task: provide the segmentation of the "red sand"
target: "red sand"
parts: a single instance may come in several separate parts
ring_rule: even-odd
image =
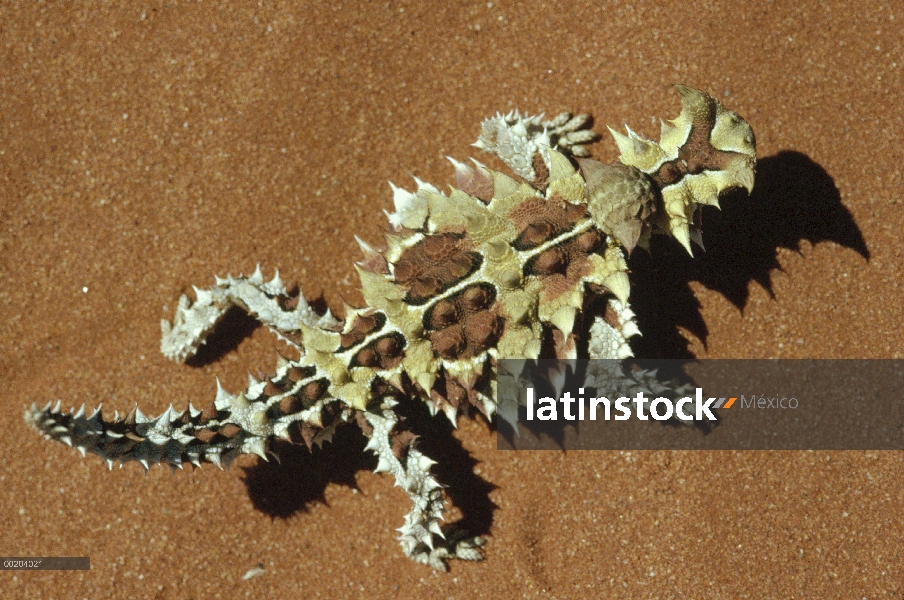
[[[21,419],[26,404],[54,399],[127,411],[137,402],[149,413],[212,399],[215,375],[232,391],[243,387],[246,371],[273,366],[275,340],[260,329],[202,368],[171,364],[158,353],[159,319],[171,317],[180,292],[212,284],[214,274],[250,272],[258,262],[333,304],[355,299],[355,233],[375,241],[392,198],[386,180],[408,185],[412,174],[438,184],[452,180],[445,156],[470,157],[481,119],[500,109],[591,111],[600,130],[626,122],[652,136],[659,132],[652,115],[672,118],[680,105],[671,84],[682,82],[711,92],[748,119],[757,134],[760,162],[754,195],[726,198],[724,213],[710,212],[703,232],[709,251],[691,263],[673,243],[636,259],[633,298],[647,319],[637,349],[647,355],[904,358],[902,224],[904,9],[896,2],[707,3],[667,2],[536,3],[529,11],[483,2],[444,9],[429,3],[266,4],[144,3],[122,11],[105,5],[81,12],[28,1],[0,6],[0,177],[0,381],[3,385],[0,556],[91,555],[91,572],[0,572],[0,595],[12,598],[191,598],[368,596],[373,597],[901,598],[904,593],[904,452],[497,452],[494,433],[481,420],[462,419],[448,466],[460,466],[458,498],[473,521],[491,528],[485,563],[455,563],[446,575],[405,559],[395,538],[408,501],[387,476],[374,475],[353,457],[337,469],[299,453],[282,470],[247,459],[231,472],[128,468],[108,473],[99,460],[41,440]],[[594,154],[613,161],[616,146],[604,138]],[[241,576],[260,562],[267,572],[248,581]],[[294,473],[307,466],[316,473],[299,484]]]

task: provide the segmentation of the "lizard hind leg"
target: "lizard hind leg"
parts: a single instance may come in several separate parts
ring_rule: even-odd
[[[420,452],[415,446],[416,435],[399,428],[400,421],[393,409],[396,401],[386,398],[381,405],[379,412],[361,412],[367,425],[362,428],[369,439],[366,449],[375,453],[378,458],[377,472],[390,472],[395,478],[396,484],[406,492],[413,502],[413,509],[406,516],[404,525],[398,529],[400,533],[399,541],[405,554],[417,562],[429,565],[437,570],[448,571],[446,560],[455,558],[465,560],[483,560],[483,554],[479,549],[484,543],[483,538],[458,535],[446,538],[439,526],[444,506],[443,487],[430,473],[430,467],[436,462]]]
[[[234,306],[239,306],[276,333],[279,337],[300,350],[299,333],[301,326],[324,328],[334,327],[339,323],[328,310],[321,316],[307,302],[301,292],[291,293],[286,289],[277,272],[272,280],[265,282],[259,266],[251,276],[216,278],[216,285],[209,289],[195,289],[197,299],[192,303],[186,295],[181,296],[173,322],[162,321],[161,352],[170,359],[181,362],[194,355],[228,310]]]

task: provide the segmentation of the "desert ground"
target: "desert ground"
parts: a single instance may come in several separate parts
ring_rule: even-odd
[[[387,181],[412,188],[412,175],[442,187],[454,180],[447,156],[490,160],[473,147],[481,120],[500,111],[590,112],[603,137],[591,150],[604,162],[618,157],[605,125],[658,137],[659,119],[678,115],[677,82],[705,90],[747,119],[756,133],[759,159],[754,192],[729,194],[704,216],[705,251],[691,259],[676,242],[663,238],[631,257],[632,296],[643,336],[634,340],[635,353],[645,357],[904,358],[904,203],[903,6],[894,2],[705,2],[601,0],[592,2],[330,3],[256,2],[2,3],[0,10],[0,401],[0,556],[91,556],[91,571],[0,572],[2,596],[12,598],[238,598],[248,597],[495,598],[903,598],[904,587],[904,451],[767,452],[498,452],[495,428],[479,415],[460,419],[457,431],[440,418],[422,439],[454,504],[447,517],[488,538],[484,563],[453,562],[445,574],[407,560],[395,540],[409,500],[362,450],[365,440],[353,427],[319,451],[281,445],[282,464],[244,457],[228,471],[114,468],[36,435],[21,418],[27,405],[52,401],[128,412],[136,403],[149,415],[213,399],[216,378],[235,393],[244,387],[249,371],[272,369],[280,341],[245,317],[235,316],[197,359],[186,365],[170,363],[159,353],[160,320],[172,318],[179,294],[213,285],[215,275],[276,271],[335,309],[360,300],[353,263],[360,255],[353,236],[379,241],[393,200]]]

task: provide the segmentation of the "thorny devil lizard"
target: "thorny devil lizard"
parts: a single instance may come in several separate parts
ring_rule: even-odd
[[[484,120],[476,146],[494,155],[514,171],[515,179],[476,162],[473,167],[453,160],[457,185],[448,195],[417,179],[414,193],[393,186],[395,211],[387,214],[391,228],[381,249],[358,240],[365,258],[357,264],[366,307],[347,307],[344,321],[315,311],[300,292],[288,292],[278,275],[265,283],[259,268],[249,277],[217,278],[214,288],[196,291],[195,302],[181,296],[173,324],[163,321],[161,350],[169,358],[182,361],[193,355],[229,307],[238,305],[272,329],[301,356],[296,359],[280,358],[276,372],[262,381],[252,377],[246,390],[234,396],[219,386],[212,406],[180,412],[172,408],[152,419],[137,409],[106,421],[99,410],[61,412],[59,404],[26,410],[26,419],[45,436],[98,455],[108,462],[162,463],[181,468],[183,463],[227,465],[238,455],[252,452],[264,458],[275,437],[310,446],[329,440],[337,427],[355,420],[369,440],[365,448],[378,456],[377,472],[389,471],[415,505],[398,531],[405,555],[444,571],[446,558],[481,560],[483,539],[460,532],[446,536],[439,526],[445,502],[442,484],[431,475],[432,460],[418,450],[415,433],[407,430],[397,408],[399,396],[422,399],[433,413],[441,411],[455,424],[459,412],[473,405],[489,419],[497,412],[509,419],[513,407],[496,405],[496,361],[505,358],[630,358],[628,338],[639,333],[628,303],[629,282],[625,256],[637,246],[648,247],[651,233],[672,234],[689,252],[691,240],[703,246],[699,229],[701,204],[717,206],[720,193],[730,188],[752,189],[756,159],[754,134],[746,121],[703,92],[678,85],[683,110],[675,120],[663,123],[658,144],[629,130],[625,136],[610,129],[620,150],[620,163],[608,165],[588,158],[587,144],[599,137],[588,128],[589,116],[564,113],[551,120],[511,113]],[[647,386],[650,374],[624,371],[625,386]]]

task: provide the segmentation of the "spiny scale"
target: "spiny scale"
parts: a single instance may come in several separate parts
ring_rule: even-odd
[[[756,147],[750,125],[710,96],[679,85],[681,115],[662,128],[661,142],[612,132],[621,152],[621,164],[607,165],[588,158],[586,144],[596,138],[585,115],[562,114],[551,120],[511,113],[485,120],[476,146],[496,156],[517,174],[516,179],[474,161],[473,167],[452,159],[457,187],[446,194],[419,179],[413,192],[392,185],[394,212],[386,212],[391,228],[381,249],[358,239],[364,257],[357,265],[366,307],[347,307],[344,321],[314,311],[299,291],[288,291],[278,275],[267,283],[258,267],[250,277],[217,278],[214,288],[195,291],[195,302],[182,295],[173,324],[163,321],[161,351],[176,361],[193,355],[231,305],[241,306],[298,351],[300,359],[279,358],[275,374],[260,380],[250,375],[248,389],[234,396],[218,385],[214,403],[203,410],[167,411],[152,420],[137,410],[105,422],[99,411],[60,412],[59,405],[28,409],[26,419],[43,434],[113,462],[165,463],[174,468],[206,462],[227,466],[238,455],[252,453],[266,459],[269,441],[279,437],[310,446],[329,440],[336,426],[356,420],[370,440],[366,448],[379,456],[378,471],[390,471],[415,504],[399,532],[403,552],[416,560],[444,570],[446,558],[480,559],[482,540],[461,535],[445,536],[439,525],[444,504],[441,485],[429,474],[433,461],[420,453],[396,410],[396,397],[420,397],[434,413],[441,411],[455,424],[458,413],[473,405],[489,419],[497,412],[511,420],[517,412],[517,399],[496,399],[496,361],[503,358],[577,357],[579,347],[586,347],[588,358],[626,358],[632,355],[627,339],[639,333],[628,303],[629,289],[625,252],[647,245],[652,232],[670,233],[690,251],[690,239],[700,240],[696,215],[701,204],[717,205],[720,192],[733,187],[752,189]],[[613,374],[626,389],[656,387],[653,375]],[[604,306],[603,314],[592,314],[591,306]]]

